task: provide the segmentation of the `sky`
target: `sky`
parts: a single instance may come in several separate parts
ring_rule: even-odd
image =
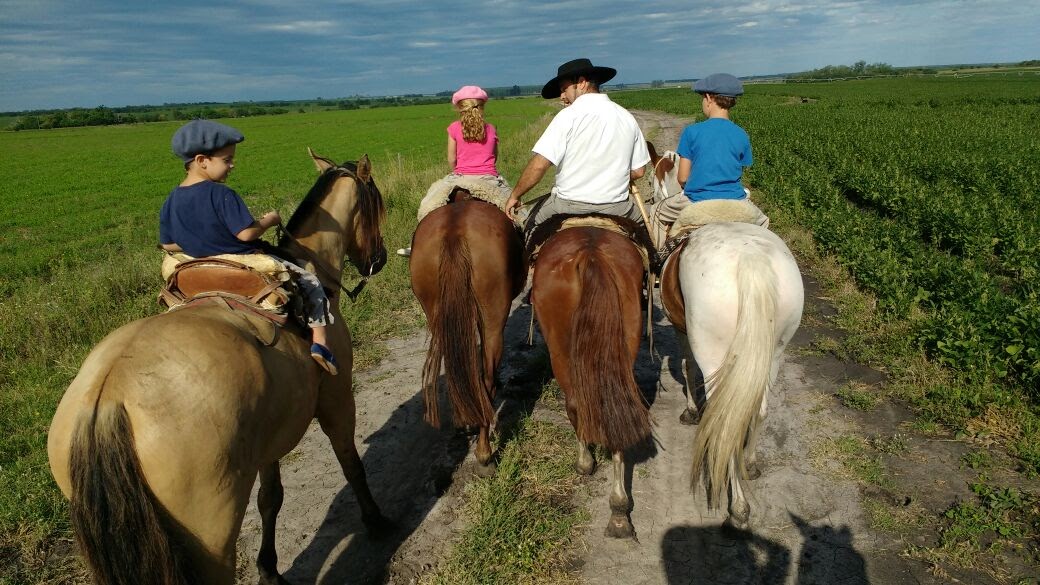
[[[720,71],[744,76],[794,72],[861,61],[902,66],[1021,61],[1040,58],[1040,2],[1029,1],[873,0],[761,0],[756,2],[683,0],[539,0],[309,1],[264,0],[181,2],[122,0],[0,0],[0,111],[196,102],[260,101],[434,93],[473,84],[489,87],[542,84],[555,76],[558,65],[580,56],[619,70],[613,84],[696,78]]]

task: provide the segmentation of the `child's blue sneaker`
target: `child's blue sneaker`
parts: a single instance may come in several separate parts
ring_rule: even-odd
[[[330,374],[334,376],[338,374],[338,369],[336,360],[331,350],[323,345],[317,343],[313,343],[310,349],[310,355],[318,364]]]

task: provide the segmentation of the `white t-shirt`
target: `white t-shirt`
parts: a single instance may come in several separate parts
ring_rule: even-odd
[[[617,203],[628,199],[630,172],[645,166],[650,160],[644,138],[634,117],[627,110],[612,102],[606,94],[592,93],[582,95],[556,115],[533,148],[533,152],[542,155],[558,168],[553,193],[561,199],[594,204]]]

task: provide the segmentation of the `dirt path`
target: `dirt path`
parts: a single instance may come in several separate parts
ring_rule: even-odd
[[[809,456],[812,448],[829,438],[857,432],[859,424],[832,397],[848,381],[879,382],[881,375],[862,367],[805,351],[815,337],[837,334],[806,323],[796,336],[776,388],[771,392],[769,413],[759,444],[762,477],[750,483],[753,531],[738,538],[720,530],[723,515],[708,514],[703,492],[694,496],[689,489],[689,455],[695,428],[681,425],[677,419],[684,406],[680,352],[670,326],[658,308],[654,316],[655,362],[644,345],[636,375],[648,399],[655,422],[654,445],[631,455],[632,518],[639,541],[606,539],[602,534],[608,515],[609,466],[603,466],[584,484],[592,519],[587,529],[581,569],[584,580],[592,584],[781,583],[938,583],[923,564],[899,556],[904,544],[868,529],[858,485],[837,479]],[[423,422],[419,378],[426,345],[425,333],[391,341],[389,357],[376,368],[356,374],[358,413],[357,441],[374,495],[398,527],[392,536],[376,542],[364,534],[355,500],[324,437],[314,424],[300,445],[283,462],[285,501],[278,524],[280,568],[291,583],[410,583],[438,560],[460,523],[456,517],[461,489],[473,475],[468,440],[447,430],[433,430]],[[500,378],[506,381],[499,420],[514,418],[532,410],[534,389],[523,386],[523,367],[529,360],[525,346],[530,308],[517,303],[507,327],[507,350]],[[647,136],[661,151],[674,148],[685,121],[659,113],[636,112]],[[259,545],[260,524],[253,497],[240,540],[240,582],[256,582],[252,563]],[[830,312],[813,282],[807,279],[807,323]],[[928,455],[933,465],[956,467],[955,452]],[[895,429],[901,414],[890,409],[880,415]]]

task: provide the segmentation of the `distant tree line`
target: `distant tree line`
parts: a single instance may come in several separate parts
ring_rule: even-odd
[[[190,104],[174,104],[135,106],[112,108],[101,106],[92,109],[80,108],[57,110],[39,110],[27,112],[7,112],[18,116],[8,130],[28,130],[138,123],[205,118],[233,118],[321,110],[349,110],[410,105],[442,104],[449,102],[454,90],[447,90],[434,95],[412,94],[369,98],[357,96],[348,98],[326,99],[319,97],[313,100],[252,102],[225,104],[206,102]],[[542,86],[514,86],[487,89],[490,96],[498,98],[537,94]]]
[[[167,106],[137,106],[115,109],[102,106],[91,109],[76,108],[67,110],[35,111],[18,117],[10,129],[15,130],[27,130],[140,123],[201,118],[236,118],[263,115],[288,113],[288,109],[284,107],[266,107],[255,105],[233,105],[221,107],[208,106],[200,107],[171,108]]]
[[[861,60],[850,66],[842,65],[829,65],[822,68],[786,75],[787,79],[796,80],[819,79],[837,79],[859,77],[884,76],[914,74],[933,74],[937,73],[936,69],[923,67],[911,68],[898,68],[886,63],[875,63],[869,64]]]

